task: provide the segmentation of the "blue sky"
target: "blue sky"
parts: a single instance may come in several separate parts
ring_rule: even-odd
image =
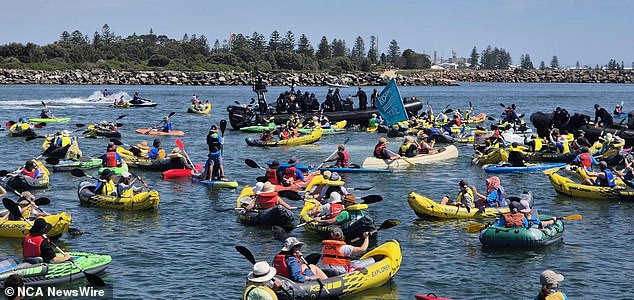
[[[578,59],[582,65],[606,64],[611,58],[630,66],[634,60],[634,42],[631,31],[634,27],[634,1],[624,0],[484,0],[429,1],[421,0],[322,0],[318,1],[264,0],[257,1],[233,0],[228,1],[204,0],[115,0],[100,1],[79,0],[3,0],[3,12],[0,21],[0,44],[12,42],[47,44],[58,39],[62,31],[78,30],[91,37],[106,22],[116,34],[123,36],[146,33],[152,28],[156,34],[163,34],[180,40],[184,33],[204,34],[212,45],[215,39],[227,39],[229,32],[250,34],[256,31],[265,35],[267,41],[272,31],[277,30],[283,34],[290,29],[298,37],[304,32],[315,48],[322,37],[344,39],[351,48],[357,35],[363,37],[368,48],[370,35],[378,36],[380,51],[384,52],[392,38],[397,41],[402,50],[410,48],[417,52],[424,52],[431,55],[435,49],[438,55],[449,58],[453,49],[459,56],[468,57],[474,45],[480,53],[488,44],[509,50],[515,64],[519,63],[520,54],[528,53],[536,67],[542,59],[548,65],[553,55],[557,55],[562,66],[574,65]]]

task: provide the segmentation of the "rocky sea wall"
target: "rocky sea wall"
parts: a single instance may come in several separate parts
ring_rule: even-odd
[[[630,70],[517,70],[438,70],[418,72],[405,71],[402,75],[399,71],[346,73],[334,76],[326,73],[292,72],[268,73],[265,78],[269,85],[282,86],[296,85],[303,86],[325,86],[331,84],[339,84],[353,86],[378,86],[385,85],[391,78],[395,78],[398,84],[402,86],[455,85],[459,82],[554,83],[634,83],[634,73]],[[87,70],[51,71],[34,70],[0,69],[0,84],[60,84],[83,85],[205,85],[209,86],[228,85],[250,85],[252,81],[252,75],[248,72],[192,72],[170,71],[133,71]]]

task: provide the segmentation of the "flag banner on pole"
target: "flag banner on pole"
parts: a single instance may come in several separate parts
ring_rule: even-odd
[[[386,86],[379,95],[377,100],[375,104],[378,111],[384,120],[387,126],[390,126],[399,122],[407,120],[407,113],[398,89],[398,88],[394,79],[392,79]]]

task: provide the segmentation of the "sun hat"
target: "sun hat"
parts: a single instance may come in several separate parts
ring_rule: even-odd
[[[62,133],[62,135],[67,137],[70,136],[71,132],[68,130],[63,130]]]
[[[262,282],[266,282],[272,279],[276,274],[276,270],[273,266],[272,268],[267,262],[263,261],[262,262],[258,262],[253,265],[253,271],[248,274],[247,279],[252,282],[256,282],[260,283]]]
[[[290,164],[294,164],[298,162],[298,159],[294,156],[293,156],[289,159],[288,163]]]
[[[530,205],[528,201],[526,200],[522,200],[518,203],[520,203],[521,209],[519,211],[523,213],[530,213],[531,211]]]
[[[48,223],[42,218],[37,218],[34,222],[32,227],[30,228],[29,233],[32,234],[44,234],[48,232],[52,227],[52,225]]]
[[[379,137],[379,142],[382,143],[387,143],[387,139],[385,137],[381,137],[380,139]]]
[[[605,139],[609,139],[608,140],[613,138],[613,135],[610,133],[606,133],[605,138]]]
[[[171,153],[174,154],[178,154],[182,151],[177,147],[176,147],[172,149]]]
[[[280,166],[280,164],[278,160],[273,160],[270,165],[271,168],[276,168]]]
[[[337,192],[332,192],[330,195],[329,200],[330,198],[330,203],[340,203],[341,201],[341,195]]]
[[[146,140],[142,140],[144,141],[141,141],[141,143],[137,144],[137,148],[147,150],[149,149],[148,142]]]
[[[127,178],[131,178],[132,174],[129,172],[126,171],[121,173],[121,177]]]
[[[267,182],[263,184],[263,186],[261,190],[261,193],[265,193],[274,192],[275,190],[275,189],[274,185],[270,182],[267,181]]]
[[[338,146],[338,150],[339,149],[345,150],[345,145],[343,144],[339,144]]]
[[[101,175],[101,179],[109,179],[111,177],[116,175],[115,172],[109,169],[105,169],[102,173]]]
[[[332,173],[330,172],[332,171],[327,170],[325,171],[324,171],[322,175],[324,179],[328,180],[329,179],[330,179]]]
[[[546,270],[541,273],[540,278],[540,283],[544,285],[554,285],[564,280],[564,276],[555,272],[551,270]]]
[[[337,181],[341,179],[340,175],[336,172],[332,172],[330,178],[331,181]]]
[[[293,247],[300,246],[300,247],[304,245],[305,244],[297,239],[298,238],[293,237],[289,237],[284,241],[284,245],[281,249],[281,251],[285,252],[290,251]]]
[[[263,182],[257,182],[254,187],[253,190],[254,194],[258,194],[262,191],[264,184]]]

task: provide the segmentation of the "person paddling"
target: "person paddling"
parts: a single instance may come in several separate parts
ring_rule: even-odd
[[[336,162],[334,166],[334,167],[343,168],[347,168],[349,165],[349,155],[348,153],[345,149],[345,145],[343,144],[339,144],[337,150],[336,156],[334,158],[325,160],[323,161],[324,165],[325,163],[334,161]]]
[[[325,266],[342,274],[348,273],[360,269],[361,265],[355,264],[351,260],[351,256],[363,255],[367,250],[369,243],[369,232],[364,232],[362,236],[363,238],[363,244],[360,246],[354,246],[346,244],[344,235],[341,228],[335,227],[330,233],[330,239],[321,241],[323,245],[322,250],[322,261]]]
[[[256,209],[268,209],[280,205],[287,209],[292,209],[292,207],[279,197],[277,192],[275,192],[275,188],[270,182],[266,182],[263,186],[261,191],[257,194],[255,200],[250,203],[245,207],[245,211],[250,211]]]
[[[503,215],[493,224],[493,226],[504,227],[519,227],[528,228],[528,221],[525,216],[521,211],[520,213],[521,206],[518,202],[514,201],[509,204],[510,213],[501,214]]]
[[[153,141],[153,146],[148,153],[148,158],[153,159],[161,159],[165,158],[165,150],[160,147],[161,146],[161,142],[158,138]]]
[[[218,132],[217,126],[213,123],[210,127],[206,140],[208,147],[208,159],[206,162],[204,169],[204,173],[205,179],[210,180],[221,180],[226,181],[224,174],[224,169],[222,157],[222,151],[224,143],[223,138]]]
[[[107,146],[106,153],[99,157],[102,159],[102,164],[104,167],[111,168],[119,167],[121,166],[125,163],[120,155],[116,151],[117,147],[113,142],[109,142]]]
[[[474,202],[474,196],[475,194],[473,190],[469,185],[467,181],[463,179],[459,183],[460,190],[454,202],[448,196],[442,197],[440,204],[459,206],[467,207],[467,211],[475,207]]]
[[[61,256],[57,256],[48,238],[45,234],[51,230],[52,226],[46,222],[43,218],[38,218],[33,222],[33,226],[29,229],[29,233],[25,237],[23,243],[23,256],[26,261],[50,263],[62,263],[70,260],[73,258],[67,254]]]
[[[134,185],[135,181],[141,177],[136,177],[132,180],[132,174],[126,171],[126,172],[121,173],[121,177],[119,179],[117,186],[117,194],[119,197],[126,198],[132,197],[136,194],[142,192],[144,187],[138,187]],[[146,188],[147,186],[145,183],[144,185]]]
[[[115,172],[109,169],[105,169],[102,173],[100,179],[97,184],[95,188],[95,193],[98,194],[108,196],[117,196],[117,187],[114,181],[115,176],[116,176]]]
[[[308,265],[301,262],[303,254],[302,255],[301,248],[305,244],[294,237],[290,237],[285,240],[284,245],[278,254],[273,258],[273,265],[278,275],[292,280],[292,281],[301,283],[314,280],[324,280],[328,278],[321,269],[314,265]]]
[[[566,294],[558,290],[560,282],[564,280],[564,276],[555,272],[551,270],[546,270],[540,274],[540,282],[542,286],[538,295],[533,300],[569,300]]]
[[[172,126],[172,122],[170,121],[169,116],[164,116],[163,119],[163,121],[161,125],[161,131],[164,132],[170,132],[173,130]]]
[[[247,277],[249,284],[243,293],[243,300],[277,300],[276,291],[280,291],[283,287],[283,282],[279,280],[275,280],[274,278],[277,273],[276,269],[272,267],[265,261],[254,263],[252,272],[249,273]]]
[[[373,156],[376,158],[394,160],[400,158],[400,156],[398,155],[390,155],[390,151],[387,149],[387,145],[388,141],[385,137],[381,137],[380,139],[379,137],[379,142],[376,144],[374,149]]]

